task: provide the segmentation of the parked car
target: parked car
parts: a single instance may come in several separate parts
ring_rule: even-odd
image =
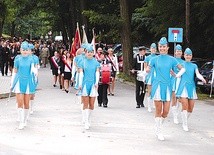
[[[197,85],[202,92],[206,93],[210,92],[211,86],[212,75],[213,69],[213,62],[211,61],[209,61],[203,64],[201,68],[199,68],[199,71],[201,74],[205,79],[207,83],[205,84],[198,79],[196,78]],[[214,90],[214,85],[212,85],[212,86]]]
[[[118,58],[119,70],[121,73],[123,70],[123,58],[122,45],[121,44],[117,44],[113,47],[114,53],[117,57]],[[133,52],[132,50],[133,56],[134,59],[136,56],[139,52],[139,49],[140,45],[139,47],[133,47]],[[150,53],[149,48],[147,48],[146,51],[146,55],[149,55]]]
[[[201,68],[207,61],[207,59],[195,58],[193,58],[191,62],[195,63],[196,65],[197,63],[198,68]]]

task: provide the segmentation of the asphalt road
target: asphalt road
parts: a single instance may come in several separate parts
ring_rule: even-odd
[[[158,141],[154,134],[154,113],[148,113],[145,108],[135,109],[135,90],[134,86],[116,81],[116,87],[115,96],[109,96],[109,108],[98,107],[97,102],[92,117],[91,129],[86,131],[81,124],[81,114],[80,107],[74,94],[74,90],[68,94],[59,89],[59,87],[54,88],[52,85],[52,78],[50,70],[47,68],[40,69],[39,85],[35,100],[36,104],[35,111],[30,117],[27,127],[23,130],[18,130],[18,122],[16,122],[17,113],[16,108],[15,97],[11,98],[10,102],[6,106],[7,99],[0,99],[0,155],[77,155],[140,155],[145,154],[172,155],[181,154],[188,155],[213,154],[214,150],[214,102],[196,101],[194,111],[189,120],[189,133],[182,130],[181,124],[177,125],[173,124],[171,115],[166,119],[163,130],[165,137],[165,141]]]

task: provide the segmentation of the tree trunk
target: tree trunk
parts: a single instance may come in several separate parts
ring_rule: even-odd
[[[86,1],[84,0],[80,0],[80,18],[81,16],[80,20],[81,18],[81,22],[84,26],[85,24],[86,30],[85,30],[87,34],[88,30],[87,32],[88,29],[88,23],[87,18],[83,15],[82,14],[83,10],[87,9],[86,8]]]
[[[130,72],[131,67],[132,63],[133,56],[132,52],[131,39],[131,15],[129,9],[129,3],[128,5],[129,0],[120,0],[120,7],[121,23],[121,40],[123,55],[123,72],[128,75]]]
[[[76,29],[76,21],[77,23],[76,18],[77,20],[76,15],[76,4],[75,0],[70,0],[69,13],[69,20],[68,24],[69,23],[68,27],[69,41],[71,45],[72,43],[72,38],[74,37]]]
[[[3,27],[5,19],[6,13],[6,7],[3,1],[0,1],[0,11],[1,9],[0,18],[0,38],[2,35],[3,31]]]
[[[11,34],[10,32],[11,37],[14,37],[15,35],[15,25],[16,27],[14,20],[11,25]]]
[[[3,30],[3,25],[4,21],[0,16],[0,38],[2,36]]]

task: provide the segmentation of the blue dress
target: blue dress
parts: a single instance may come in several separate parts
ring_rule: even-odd
[[[152,99],[156,100],[165,101],[170,101],[171,99],[172,90],[171,79],[170,70],[177,66],[179,64],[177,60],[173,57],[168,55],[159,55],[152,59],[151,60],[149,66],[154,68],[155,74],[156,72],[156,77],[154,77],[154,79],[152,83],[152,87],[151,94]]]
[[[151,85],[154,77],[156,74],[154,71],[154,70],[153,66],[150,71],[146,77],[146,84]],[[152,61],[150,60],[156,57],[157,55],[152,53],[151,55],[150,53],[150,55],[146,57],[144,63],[145,61],[148,65],[150,63],[148,62]]]
[[[173,91],[177,92],[178,86],[180,82],[180,78],[176,78],[173,76],[171,77],[172,87],[172,91]],[[177,63],[181,64],[185,61],[183,59],[179,58],[174,58],[179,62]],[[176,74],[180,71],[179,70],[177,67],[174,67],[173,70]]]
[[[193,63],[184,61],[183,66],[186,70],[184,74],[182,75],[181,79],[176,95],[176,97],[184,97],[190,99],[197,99],[196,88],[195,82],[194,78],[196,69],[198,69],[197,65]]]
[[[33,57],[32,56],[28,56],[24,57],[25,56],[17,55],[14,61],[14,68],[17,69],[17,72],[12,85],[12,92],[16,93],[27,94],[34,94],[35,92],[35,83],[33,79],[33,75],[31,71],[31,67],[34,63]]]
[[[84,58],[80,64],[78,64],[79,66],[83,71],[83,78],[82,89],[82,93],[81,91],[82,96],[86,96],[95,97],[98,95],[97,91],[95,89],[96,77],[96,72],[99,67],[100,69],[100,63],[94,58],[90,59]]]

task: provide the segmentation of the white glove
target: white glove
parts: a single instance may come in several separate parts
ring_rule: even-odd
[[[84,76],[82,71],[81,73],[80,71],[79,76],[79,87],[82,87],[83,79]]]
[[[10,89],[12,89],[13,84],[14,86],[14,80],[16,75],[17,74],[13,72],[12,74],[10,86]]]
[[[176,78],[179,78],[185,73],[186,69],[185,68],[181,68],[181,70],[176,74]]]
[[[205,83],[206,83],[206,81],[200,73],[198,73],[197,72],[196,77]]]
[[[96,76],[95,85],[98,85],[99,80],[100,76],[100,72],[98,71],[96,71]]]

